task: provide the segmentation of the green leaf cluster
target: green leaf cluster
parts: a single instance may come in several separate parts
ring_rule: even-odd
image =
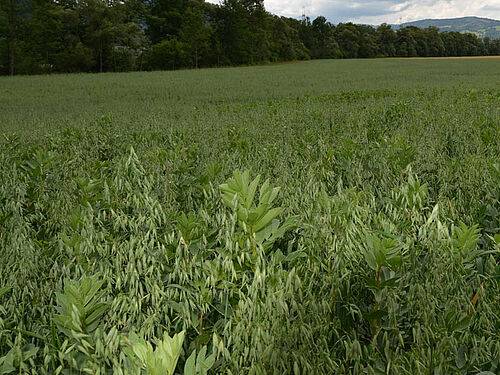
[[[109,303],[102,300],[105,293],[101,288],[105,281],[99,279],[98,275],[84,278],[78,281],[72,280],[65,280],[64,293],[56,293],[56,298],[59,305],[55,308],[59,314],[54,315],[54,320],[60,329],[70,338],[73,332],[85,334],[90,334],[94,332],[99,325],[101,320],[110,307]]]
[[[140,370],[144,370],[146,374],[153,375],[173,375],[180,355],[182,350],[182,346],[185,336],[185,332],[183,331],[171,337],[165,334],[163,340],[158,341],[155,349],[150,343],[138,337],[135,333],[131,332],[128,337],[131,345],[124,350],[133,364],[135,362]]]
[[[258,199],[255,199],[261,177],[259,174],[250,182],[250,172],[247,170],[242,173],[238,170],[234,170],[232,178],[228,179],[226,183],[220,185],[221,195],[224,204],[236,213],[239,225],[254,245],[261,245],[267,249],[271,247],[274,242],[282,237],[288,230],[292,229],[296,221],[296,217],[289,217],[282,224],[277,218],[283,214],[284,209],[280,207],[273,207],[273,202],[278,195],[280,188],[272,186],[267,179],[260,187]]]

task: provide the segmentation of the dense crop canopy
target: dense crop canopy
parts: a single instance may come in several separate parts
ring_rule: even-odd
[[[497,66],[472,62],[397,62],[385,59],[371,64],[327,62],[260,68],[113,76],[62,76],[0,81],[0,114],[3,133],[0,139],[0,374],[322,374],[494,374],[500,371],[500,240],[499,236],[500,201],[500,97]]]

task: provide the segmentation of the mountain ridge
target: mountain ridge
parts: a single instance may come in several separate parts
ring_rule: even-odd
[[[489,37],[491,39],[500,39],[500,20],[498,20],[482,17],[471,16],[467,17],[452,18],[440,19],[425,19],[402,23],[395,25],[390,25],[396,30],[403,27],[414,26],[424,28],[434,26],[439,28],[441,32],[452,31],[463,33],[472,33],[481,38]]]

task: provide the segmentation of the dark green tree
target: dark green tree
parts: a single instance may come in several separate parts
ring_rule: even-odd
[[[180,40],[186,44],[187,48],[186,52],[191,59],[190,66],[198,68],[199,64],[200,55],[203,56],[209,47],[208,43],[210,36],[210,30],[207,26],[207,20],[205,15],[200,7],[190,6],[186,10],[183,16],[183,22],[180,31]]]
[[[377,28],[349,23],[342,23],[336,26],[321,16],[312,21],[306,16],[300,20],[274,16],[265,10],[263,0],[225,0],[218,5],[199,0],[0,0],[0,74],[31,74],[55,72],[95,72],[152,69],[174,69],[189,67],[252,64],[270,61],[285,61],[312,58],[358,58],[402,56],[451,56],[500,54],[500,41],[487,38],[483,40],[474,35],[455,32],[441,32],[435,27],[426,28],[406,27],[395,32],[389,25],[383,24]]]
[[[189,47],[186,43],[180,41],[175,37],[165,40],[152,46],[147,54],[145,64],[146,68],[154,70],[174,70],[187,65],[188,58],[187,57],[188,52],[187,51]]]
[[[359,57],[366,58],[372,58],[378,56],[378,46],[376,40],[376,36],[375,34],[376,30],[372,26],[364,25],[355,25],[358,31],[359,39],[359,49],[358,53]]]
[[[275,17],[270,20],[272,26],[271,33],[272,37],[271,56],[271,61],[280,61],[301,60],[309,58],[306,48],[299,38],[299,31],[300,25],[299,21],[292,19],[288,19],[284,17]]]
[[[377,28],[376,34],[376,40],[380,56],[387,57],[392,57],[396,55],[396,50],[395,46],[396,38],[396,34],[390,25],[384,23]]]
[[[414,35],[414,28],[408,27],[397,30],[397,37],[396,41],[397,49],[397,55],[403,57],[413,57],[417,56],[416,45],[416,41]]]
[[[219,19],[218,26],[218,34],[222,49],[223,60],[223,64],[247,64],[251,62],[251,38],[250,31],[248,27],[246,9],[240,1],[236,0],[224,0],[222,6],[218,15]]]
[[[355,25],[351,23],[347,23],[345,24],[341,23],[336,27],[336,31],[335,35],[343,57],[348,58],[357,58],[359,53],[360,45],[360,37],[357,29]]]
[[[335,38],[335,26],[328,22],[325,17],[319,16],[311,23],[312,35],[311,56],[314,58],[337,58],[341,56],[340,48]]]
[[[31,12],[31,3],[27,0],[2,0],[0,3],[0,40],[6,40],[2,49],[1,66],[8,67],[8,73],[11,75],[15,75],[17,60],[22,61],[22,53],[18,53],[22,50],[22,42],[25,35],[25,22],[29,19]],[[24,56],[25,60],[29,58],[29,56]],[[21,58],[17,58],[19,54]]]
[[[428,46],[429,56],[443,56],[445,51],[445,47],[440,35],[438,27],[429,27],[424,30],[425,38]]]

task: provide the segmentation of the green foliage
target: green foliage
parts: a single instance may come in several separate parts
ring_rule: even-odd
[[[396,240],[389,238],[380,239],[380,237],[368,235],[367,238],[367,249],[365,249],[363,253],[365,260],[371,269],[377,271],[384,267],[394,269],[401,265],[401,257],[400,250]]]
[[[459,374],[498,373],[500,346],[499,182],[498,89],[496,60],[383,60],[317,61],[268,67],[111,75],[58,75],[1,79],[0,203],[0,372],[30,374],[106,374],[131,375],[152,373],[219,374]],[[391,50],[391,33],[372,34]],[[351,26],[342,27],[344,47],[349,47]],[[356,53],[366,53],[370,40],[365,40]],[[323,48],[331,47],[327,27]],[[175,13],[161,15],[175,22]],[[283,35],[292,32],[281,24]]]
[[[163,340],[159,340],[154,350],[152,345],[144,340],[139,338],[133,331],[129,336],[130,346],[126,349],[126,353],[133,363],[137,363],[139,369],[145,370],[145,373],[151,375],[173,375],[181,352],[185,334],[184,331],[171,337],[165,334]]]
[[[64,293],[56,293],[58,305],[57,310],[59,314],[54,315],[54,319],[59,328],[69,336],[74,332],[88,334],[93,333],[99,325],[102,318],[109,308],[109,303],[100,301],[105,293],[99,290],[105,281],[98,280],[98,276],[93,276],[78,281],[66,280],[65,284]]]
[[[56,298],[58,305],[56,308],[57,314],[52,317],[60,331],[66,335],[66,339],[61,346],[61,351],[64,347],[64,359],[61,360],[62,364],[59,371],[64,367],[66,361],[71,369],[85,373],[92,369],[94,364],[100,362],[98,356],[96,356],[96,340],[99,334],[99,326],[102,326],[102,320],[111,305],[107,302],[103,302],[104,291],[100,290],[104,282],[97,275],[90,277],[85,277],[78,281],[70,280],[65,280],[64,293],[56,293]],[[95,368],[100,367],[98,363]]]
[[[480,230],[477,224],[469,228],[462,222],[458,225],[454,229],[452,240],[452,245],[454,250],[462,256],[465,256],[468,252],[473,251],[476,247],[479,241],[480,237]]]
[[[261,176],[259,175],[250,182],[248,169],[242,173],[238,170],[235,170],[232,177],[224,184],[220,185],[221,195],[223,201],[226,206],[233,209],[237,216],[238,222],[242,230],[253,244],[254,250],[256,245],[261,245],[266,249],[268,249],[289,230],[294,227],[296,217],[289,217],[282,225],[277,218],[283,214],[283,208],[279,207],[273,207],[272,203],[278,195],[279,187],[275,187],[266,180],[261,186],[259,190],[258,204],[255,199]]]
[[[34,365],[33,357],[35,357],[39,349],[39,348],[31,344],[26,344],[22,349],[14,348],[10,349],[8,353],[4,356],[0,358],[0,374],[8,374],[16,372],[27,371],[30,367]]]
[[[184,375],[206,375],[213,365],[215,360],[215,354],[212,354],[206,357],[206,347],[204,346],[198,353],[196,356],[196,351],[193,351],[186,361],[184,369]]]
[[[385,238],[381,239],[377,236],[371,235],[366,235],[367,247],[363,252],[365,260],[368,265],[375,273],[375,277],[365,276],[366,286],[370,289],[374,296],[375,301],[373,310],[365,314],[365,318],[371,321],[372,337],[376,337],[378,330],[377,324],[379,320],[388,314],[387,310],[381,309],[381,305],[391,289],[396,287],[400,276],[397,272],[401,264],[402,259],[400,246],[394,238]]]
[[[500,42],[497,21],[477,18],[467,19],[457,29],[445,24],[440,33],[435,23],[422,21],[426,28],[419,28],[410,23],[408,27],[398,27],[397,31],[387,24],[376,27],[349,23],[332,24],[320,15],[312,21],[306,16],[301,20],[277,16],[266,12],[263,1],[226,0],[217,5],[210,2],[182,0],[156,3],[142,0],[123,2],[97,0],[56,2],[11,0],[0,3],[0,75],[41,74],[56,72],[114,72],[207,67],[303,60],[315,59],[434,56],[495,56],[500,54]]]

